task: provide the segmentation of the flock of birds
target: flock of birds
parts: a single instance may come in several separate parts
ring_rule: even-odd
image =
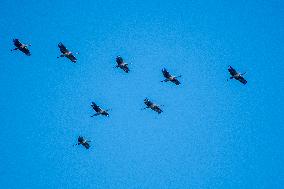
[[[78,53],[73,53],[66,48],[63,43],[59,42],[58,46],[62,55],[56,58],[65,57],[67,58],[74,63],[77,63],[77,58],[73,55],[76,54],[80,54]],[[19,50],[28,56],[31,56],[30,49],[29,51],[28,46],[31,46],[31,44],[24,44],[19,41],[19,39],[13,39],[13,42],[16,48],[12,49],[11,51],[15,50]],[[181,75],[177,76],[172,75],[164,68],[163,67],[162,71],[162,75],[166,78],[160,82],[167,82],[169,81],[177,85],[181,84],[179,80],[177,78],[181,77]],[[244,79],[243,75],[246,73],[240,73],[236,71],[233,67],[229,66],[228,70],[231,76],[230,79],[235,79],[239,81],[244,85],[248,82]],[[159,114],[163,112],[163,110],[159,107],[162,107],[162,105],[155,104],[155,103],[151,101],[147,98],[145,98],[144,101],[146,107],[142,109],[151,109]],[[96,113],[95,114],[90,117],[92,117],[100,115],[105,116],[109,116],[108,110],[103,109],[94,102],[92,102],[91,106]],[[116,59],[116,64],[117,62],[116,68],[121,68],[124,72],[128,73],[130,71],[127,62],[126,64],[121,56],[117,56]],[[79,136],[76,144],[74,145],[81,145],[88,149],[90,148],[90,141],[81,136]]]

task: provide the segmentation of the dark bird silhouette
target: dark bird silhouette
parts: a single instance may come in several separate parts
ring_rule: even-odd
[[[18,40],[20,39],[13,39],[13,42],[16,48],[12,49],[11,51],[15,50],[19,50],[28,56],[32,55],[31,54],[28,48],[28,46],[31,46],[31,44],[25,45],[27,44],[23,44]]]
[[[179,76],[175,76],[171,75],[165,68],[163,69],[162,70],[163,76],[167,79],[160,81],[163,82],[168,82],[169,81],[175,83],[177,85],[181,84],[179,80],[176,78],[181,77],[181,75]]]
[[[77,59],[71,51],[70,51],[60,42],[58,45],[59,48],[61,53],[63,53],[58,57],[56,58],[64,57],[68,58],[70,60],[74,63],[78,62],[77,61]],[[79,54],[78,52],[74,54]]]
[[[230,79],[235,79],[239,81],[243,84],[245,85],[247,82],[244,78],[243,75],[247,72],[241,73],[237,72],[233,67],[229,66],[228,70],[231,76]],[[227,80],[228,82],[228,79]]]
[[[130,71],[128,67],[128,64],[124,62],[123,58],[121,56],[117,56],[116,59],[116,64],[117,62],[116,68],[120,68],[127,73]]]
[[[92,117],[96,116],[101,115],[109,117],[109,113],[107,112],[110,110],[105,110],[99,107],[96,103],[92,102],[91,107],[92,105],[92,107],[96,112],[97,113],[91,116]]]
[[[80,137],[79,135],[77,144],[74,145],[82,145],[83,146],[87,149],[91,148],[90,147],[89,141],[90,143],[91,141],[84,139],[81,135]]]
[[[150,108],[151,109],[159,114],[163,112],[160,107],[164,105],[160,105],[160,106],[154,103],[147,98],[146,99],[145,97],[144,102],[147,107],[143,108],[144,109]]]

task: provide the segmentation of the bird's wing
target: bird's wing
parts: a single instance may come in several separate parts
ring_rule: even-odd
[[[82,144],[86,149],[89,149],[90,148],[90,144],[87,142],[86,142]]]
[[[164,77],[168,78],[171,77],[170,73],[164,68],[162,71],[162,72],[164,76]]]
[[[153,105],[153,101],[152,103],[149,99],[148,101],[145,101],[145,103],[148,107],[149,106]]]
[[[98,106],[98,105],[94,105],[93,107],[96,112],[99,112],[103,110]]]
[[[180,83],[178,79],[177,81],[176,77],[174,80],[171,81],[177,85],[181,84]]]
[[[58,46],[60,49],[61,53],[63,53],[63,54],[67,52],[69,52],[67,48],[60,42],[58,45]]]
[[[244,78],[244,77],[241,76],[236,79],[238,80],[245,85],[247,82]]]
[[[122,64],[123,62],[123,58],[121,57],[117,57],[116,60],[117,64]]]
[[[228,70],[232,76],[236,75],[237,73],[237,71],[233,68],[230,66],[229,66]]]
[[[73,54],[70,54],[66,57],[68,58],[74,63],[76,63],[77,59]]]
[[[154,111],[158,112],[160,114],[162,112],[163,112],[159,106],[155,106]]]
[[[22,44],[18,39],[13,39],[13,42],[15,46],[19,48]]]
[[[22,48],[18,49],[20,50],[27,55],[30,56],[31,54],[28,48]]]
[[[121,68],[127,73],[129,72],[129,69],[127,65],[125,65]]]
[[[78,137],[78,143],[80,143],[84,141],[84,138],[82,137]]]

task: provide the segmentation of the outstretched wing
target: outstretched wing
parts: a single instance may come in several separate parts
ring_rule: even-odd
[[[233,68],[230,66],[229,66],[228,70],[232,76],[236,75],[237,73],[237,71]]]
[[[80,136],[78,138],[78,143],[82,143],[84,140],[84,138]]]
[[[86,149],[89,149],[90,148],[90,144],[87,142],[86,142],[82,144]]]
[[[124,62],[122,57],[118,56],[116,59],[117,64],[119,65],[123,63]]]
[[[102,110],[96,103],[92,102],[92,105],[91,105],[96,112],[100,112]]]
[[[165,78],[167,78],[171,77],[170,73],[164,68],[162,71],[163,74]]]
[[[175,78],[171,81],[177,85],[182,84],[178,81],[180,80],[178,80]]]
[[[237,78],[235,78],[245,85],[247,82],[244,78],[245,77],[240,76]]]
[[[153,101],[152,103],[149,99],[145,99],[144,102],[146,105],[146,106],[150,106],[153,105]]]
[[[13,41],[14,45],[18,48],[20,48],[22,44],[18,39],[13,39]]]
[[[76,63],[77,59],[73,54],[70,54],[66,57],[69,59],[74,63]]]
[[[60,42],[58,45],[58,46],[60,49],[61,53],[64,53],[62,54],[69,52],[67,48]]]
[[[127,73],[130,71],[127,65],[125,65],[121,68]]]
[[[24,48],[19,48],[20,52],[21,51],[28,56],[32,55],[31,54],[28,48],[26,47]]]
[[[153,109],[155,111],[159,114],[163,112],[160,107],[156,105]]]

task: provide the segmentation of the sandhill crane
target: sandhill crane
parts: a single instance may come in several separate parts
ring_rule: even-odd
[[[247,82],[244,78],[243,75],[247,72],[241,73],[237,72],[233,67],[229,66],[228,70],[231,75],[230,79],[235,79],[239,81],[245,85]]]
[[[103,115],[109,117],[109,113],[107,112],[110,110],[105,110],[99,107],[96,103],[92,102],[91,107],[92,105],[92,107],[96,112],[97,113],[91,116],[92,117],[100,115]]]
[[[77,145],[81,145],[85,147],[87,149],[91,148],[90,147],[89,141],[90,142],[92,142],[83,138],[85,137],[80,136],[79,135],[77,144],[73,145],[73,146]]]
[[[28,48],[28,46],[31,46],[31,44],[25,45],[27,44],[23,44],[18,40],[20,39],[13,39],[13,42],[16,48],[12,49],[11,51],[15,50],[19,50],[28,56],[32,55],[31,54]]]
[[[160,107],[164,105],[160,105],[160,106],[154,103],[147,98],[146,99],[145,97],[144,102],[147,107],[143,108],[144,109],[150,108],[151,109],[155,111],[159,114],[163,112],[160,108]]]
[[[165,68],[163,69],[162,70],[163,76],[167,79],[160,81],[162,82],[166,82],[170,81],[176,84],[177,85],[181,84],[180,83],[178,79],[176,78],[181,77],[181,75],[179,76],[172,76]]]
[[[128,67],[128,64],[124,62],[123,58],[121,56],[117,56],[116,59],[116,64],[117,62],[116,68],[120,68],[126,72],[127,73],[130,71]]]
[[[60,42],[58,45],[59,48],[62,54],[58,57],[56,58],[65,57],[66,57],[74,63],[76,63],[77,59],[76,58],[71,51],[70,51]],[[78,52],[74,54],[79,54]]]

